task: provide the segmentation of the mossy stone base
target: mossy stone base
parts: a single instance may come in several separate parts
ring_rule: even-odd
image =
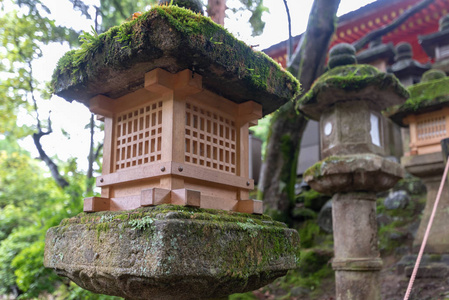
[[[387,190],[392,187],[400,179],[404,177],[404,171],[399,164],[374,154],[366,154],[330,156],[314,165],[305,171],[304,176],[304,181],[308,183],[314,190],[324,194],[329,194],[353,192],[379,192]]]
[[[299,260],[299,237],[297,232],[268,217],[229,212],[182,207],[169,205],[163,205],[124,212],[105,212],[89,214],[81,214],[74,218],[63,220],[59,226],[51,228],[47,233],[45,255],[45,266],[54,269],[59,275],[68,277],[82,287],[97,293],[120,296],[129,299],[200,299],[225,296],[233,293],[254,290],[269,283],[289,270],[297,267]]]

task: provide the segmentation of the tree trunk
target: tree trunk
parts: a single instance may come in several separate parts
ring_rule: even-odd
[[[208,3],[207,12],[210,18],[216,23],[223,26],[224,25],[224,21],[226,8],[226,0],[208,0]]]
[[[307,121],[303,115],[297,113],[294,102],[289,102],[276,112],[271,123],[271,132],[268,141],[262,185],[263,197],[266,212],[278,219],[288,221],[290,208],[293,204],[295,195],[294,190],[296,179],[297,162],[301,140]],[[315,0],[310,14],[309,21],[304,41],[299,52],[300,58],[300,65],[298,77],[301,83],[303,93],[307,92],[316,78],[323,73],[326,56],[331,38],[336,28],[335,18],[340,0]]]

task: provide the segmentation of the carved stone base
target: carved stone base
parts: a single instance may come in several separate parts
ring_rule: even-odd
[[[124,297],[128,299],[191,299],[221,297],[234,293],[254,290],[269,283],[279,276],[283,276],[290,269],[296,268],[299,261],[299,237],[297,232],[263,215],[259,216],[246,214],[169,205],[153,206],[125,212],[103,212],[87,214],[83,213],[74,218],[63,220],[59,226],[51,228],[47,233],[44,266],[54,269],[59,275],[68,277],[80,286],[93,292]]]

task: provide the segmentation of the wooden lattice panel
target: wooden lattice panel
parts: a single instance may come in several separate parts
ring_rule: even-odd
[[[422,120],[417,122],[417,141],[426,141],[436,139],[440,140],[446,137],[447,132],[446,131],[446,116],[434,116]]]
[[[187,102],[186,107],[185,147],[185,162],[187,163],[201,166],[215,170],[236,174],[236,141],[237,139],[236,134],[235,121],[229,117],[192,104]]]
[[[148,163],[161,160],[162,126],[162,102],[158,101],[141,106],[117,115],[115,119],[116,145],[115,168],[117,170],[123,169]]]

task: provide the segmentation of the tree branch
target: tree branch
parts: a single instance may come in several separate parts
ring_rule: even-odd
[[[363,37],[352,44],[356,48],[356,52],[360,50],[371,41],[383,36],[388,33],[395,29],[403,23],[409,18],[413,15],[427,6],[435,0],[424,0],[415,5],[406,11],[395,20],[389,24],[382,27],[376,30],[372,31]]]
[[[34,109],[36,114],[37,128],[38,132],[32,135],[34,143],[38,151],[41,160],[44,161],[50,170],[52,176],[58,185],[62,188],[68,187],[69,183],[60,175],[58,167],[53,161],[46,153],[43,149],[40,139],[44,136],[52,133],[52,122],[51,124],[50,113],[48,119],[48,127],[46,131],[43,131],[42,128],[38,110],[37,101],[34,95],[35,90],[33,84],[33,78],[32,65],[30,60],[26,60],[29,68],[29,74],[28,83],[33,104]]]
[[[293,52],[293,42],[291,30],[291,18],[289,8],[287,2],[287,0],[283,0],[287,15],[288,24],[288,28],[289,36],[287,50],[287,64],[290,60],[291,56]]]
[[[268,213],[275,211],[283,216],[282,221],[288,221],[291,206],[294,201],[294,187],[296,179],[297,162],[302,135],[308,120],[296,111],[294,102],[290,101],[279,109],[273,117],[271,125],[271,135],[268,141],[265,160],[265,167],[261,182],[264,204]],[[297,72],[303,93],[307,92],[316,78],[322,74],[329,44],[335,29],[335,15],[341,0],[315,0],[312,8],[306,33],[302,36],[300,43],[295,52],[295,56],[292,61],[297,61]]]

